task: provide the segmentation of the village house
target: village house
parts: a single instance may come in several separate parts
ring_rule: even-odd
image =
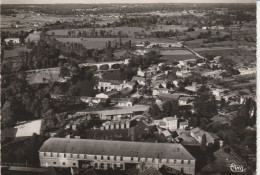
[[[162,128],[167,129],[171,131],[178,129],[178,119],[175,115],[175,117],[166,117],[161,120],[154,120],[154,122],[153,123],[158,126]]]
[[[154,91],[152,92],[153,96],[157,96],[161,93],[168,94],[169,92],[169,90],[164,88],[157,88],[152,90]]]
[[[165,138],[170,142],[172,142],[174,140],[170,131],[168,130],[163,130],[161,133],[165,136],[163,137],[167,137]]]
[[[182,96],[184,97],[180,97],[178,101],[179,106],[193,105],[192,104],[194,103],[191,102],[195,99],[192,97]]]
[[[133,54],[138,55],[142,55],[142,56],[146,54],[147,52],[148,54],[148,50],[144,50],[138,49],[134,51]]]
[[[127,98],[123,99],[118,99],[117,102],[119,104],[116,104],[120,107],[132,107],[134,103],[134,100],[132,99],[127,99],[129,98],[125,99]]]
[[[131,82],[127,82],[124,86],[124,88],[130,88],[132,90],[134,87],[136,83],[133,81],[129,81]]]
[[[177,101],[179,99],[180,95],[179,94],[175,94],[163,93],[159,93],[158,97],[159,97],[160,100],[165,102],[168,101]]]
[[[105,100],[103,99],[107,99],[105,97],[100,94],[99,96],[103,98],[89,97],[85,96],[81,96],[79,97],[80,101],[84,102],[85,103],[89,104],[89,106],[93,106],[94,104],[98,104],[103,101]]]
[[[247,67],[243,67],[245,68],[239,68],[238,70],[240,73],[240,75],[256,74],[256,67],[251,67],[253,68]]]
[[[183,60],[179,61],[178,67],[186,67],[189,66],[187,67],[194,66],[195,66],[197,62],[197,59],[186,59],[188,60]]]
[[[176,76],[182,78],[186,78],[192,75],[191,71],[189,70],[180,70],[182,71],[177,70],[176,72]]]
[[[184,88],[188,91],[193,92],[197,92],[202,86],[202,84],[198,84],[195,82],[193,82],[191,86],[187,86]]]
[[[223,96],[223,98],[226,102],[230,101],[228,102],[235,102],[240,103],[240,96],[238,92],[236,91],[232,91],[234,92],[230,92]]]
[[[179,129],[184,129],[189,126],[189,123],[185,121],[186,122],[180,122],[179,125]]]
[[[216,100],[221,100],[225,94],[225,92],[228,90],[221,88],[216,88],[212,89],[212,94],[215,96]]]
[[[132,79],[132,81],[135,81],[139,84],[144,86],[146,83],[146,78],[142,77],[134,76]]]
[[[131,89],[127,87],[119,91],[121,97],[124,98],[129,96],[132,90],[133,89]]]
[[[124,80],[107,80],[101,79],[98,84],[98,90],[105,91],[110,91],[115,90],[119,91],[123,89],[125,84],[126,84],[126,81]]]
[[[156,74],[157,72],[156,73],[157,70],[152,69],[142,70],[140,67],[137,72],[137,76],[143,77],[147,76],[145,77],[150,77]]]
[[[208,132],[205,131],[197,127],[198,128],[195,128],[191,130],[190,131],[191,136],[194,137],[200,144],[202,141],[202,137],[205,133],[206,137],[206,143],[207,147],[209,143],[210,143],[214,144],[215,140],[218,140],[219,138],[216,134]]]
[[[96,169],[109,169],[109,168],[125,170],[131,167],[134,167],[142,171],[152,166],[158,169],[163,166],[168,166],[184,173],[194,175],[195,173],[195,166],[196,160],[181,144],[175,143],[153,143],[141,142],[119,141],[103,140],[81,139],[59,138],[50,138],[45,141],[39,150],[40,166],[43,167],[67,167],[82,168],[93,167]],[[172,151],[165,152],[165,150],[170,150]]]
[[[4,41],[8,46],[11,41],[14,45],[16,45],[20,44],[20,38],[8,38],[4,39]]]
[[[201,74],[201,76],[203,76],[213,78],[222,78],[221,74],[227,71],[225,70],[215,70],[213,71],[207,71]]]
[[[65,96],[64,95],[53,93],[50,94],[50,95],[52,99],[61,99]]]
[[[155,88],[162,88],[166,89],[167,88],[167,84],[166,84],[165,80],[155,80],[157,81],[152,81],[152,86]]]
[[[121,92],[115,91],[110,91],[106,92],[97,94],[96,95],[95,97],[99,99],[106,99],[110,98],[110,99],[114,98],[118,98],[122,97],[120,93]]]

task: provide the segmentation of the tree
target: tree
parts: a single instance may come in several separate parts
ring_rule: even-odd
[[[200,149],[204,152],[205,152],[207,148],[206,145],[206,134],[204,133],[202,137]]]
[[[150,107],[148,112],[150,116],[154,119],[158,119],[162,118],[161,113],[161,111],[157,104],[153,103]]]
[[[69,69],[65,67],[61,66],[63,67],[60,67],[60,77],[65,77],[70,75]]]
[[[194,108],[198,116],[203,117],[208,119],[213,117],[213,116],[217,114],[217,108],[216,101],[214,96],[207,94],[209,93],[205,93],[198,96],[196,97],[194,103]]]
[[[71,96],[79,96],[81,91],[78,87],[74,86],[71,86],[68,91],[68,95]]]
[[[196,117],[192,117],[189,121],[189,126],[195,128],[198,126],[198,119]]]
[[[109,107],[111,102],[110,98],[109,98],[105,100],[106,101],[102,103],[102,106],[105,107]]]
[[[220,108],[221,108],[225,107],[226,103],[225,99],[223,98],[221,98],[220,104]]]

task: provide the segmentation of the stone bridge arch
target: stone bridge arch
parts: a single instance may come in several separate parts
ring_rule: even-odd
[[[99,66],[99,70],[107,70],[111,69],[109,65],[110,64],[103,64]]]

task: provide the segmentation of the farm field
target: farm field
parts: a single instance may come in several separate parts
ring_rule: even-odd
[[[160,52],[160,54],[165,55],[192,55],[192,53],[190,51],[186,50],[164,50]]]
[[[14,49],[8,50],[4,50],[4,58],[7,59],[14,57],[15,57],[19,56],[19,52],[29,52],[32,50],[25,47],[15,47]]]
[[[190,55],[164,55],[159,59],[166,62],[167,63],[171,63],[182,60],[188,59],[192,59],[196,58],[194,59],[199,59],[198,57],[192,54],[188,54]]]
[[[207,49],[199,51],[197,52],[203,56],[210,55],[216,55],[221,56],[232,59],[234,61],[237,63],[242,63],[246,62],[250,63],[251,62],[255,62],[256,60],[256,52],[250,51],[244,50],[246,49],[235,48],[231,49],[232,48],[228,49],[224,49],[220,50],[221,49],[216,50],[210,49],[212,50],[207,50]]]
[[[173,31],[177,30],[180,31],[187,30],[187,27],[179,25],[157,25],[154,29],[153,27],[151,31],[164,31],[175,30]]]

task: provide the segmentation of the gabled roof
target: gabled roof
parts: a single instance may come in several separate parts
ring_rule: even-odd
[[[167,117],[163,118],[164,120],[169,121],[177,120],[179,119],[175,116],[176,117]]]
[[[207,142],[214,142],[214,140],[219,138],[216,134],[208,132],[205,131],[197,127],[197,128],[192,129],[190,132],[192,132],[196,137],[200,136],[201,138],[205,133],[206,137]]]
[[[107,91],[103,93],[109,96],[116,95],[120,93],[121,92],[115,91]]]
[[[139,81],[137,80],[141,81],[145,81],[145,78],[143,77],[134,76],[132,79],[133,80]]]
[[[103,140],[81,139],[57,138],[50,138],[44,142],[39,151],[40,152],[44,152],[67,153],[79,154],[100,155],[109,155],[113,156],[115,155],[120,156],[133,157],[154,158],[158,156],[158,152],[160,154],[160,158],[167,159],[175,159],[192,160],[196,159],[180,144],[174,143],[176,144],[170,143],[159,143],[139,142],[119,141]]]
[[[167,101],[178,100],[180,96],[179,94],[173,94],[163,93],[159,93],[159,98],[163,101]]]

